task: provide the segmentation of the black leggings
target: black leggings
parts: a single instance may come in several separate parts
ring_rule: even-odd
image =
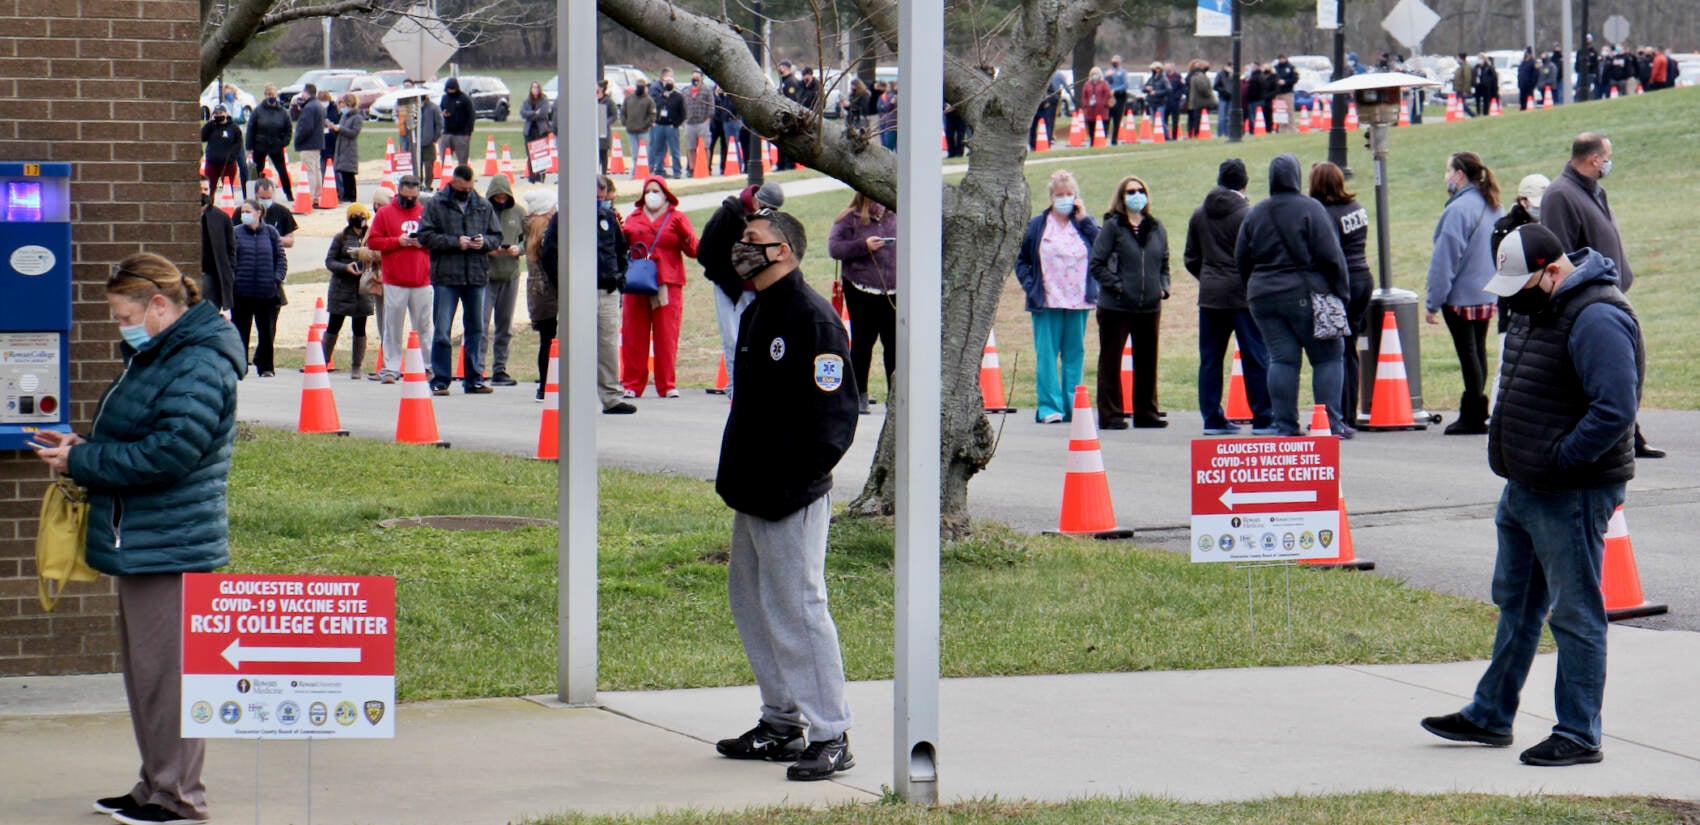
[[[359,337],[365,337],[367,316],[362,315],[350,316],[331,314],[326,327],[326,333],[330,335],[336,335],[340,333],[344,319],[351,317],[353,322],[351,326],[353,335]]]
[[[1443,307],[1443,316],[1452,338],[1459,361],[1464,386],[1460,401],[1460,420],[1466,424],[1478,426],[1487,424],[1489,410],[1485,391],[1486,361],[1486,338],[1490,322],[1468,320],[1459,315],[1451,306]]]
[[[846,308],[850,317],[851,353],[852,366],[859,390],[866,397],[868,393],[873,348],[876,341],[882,346],[883,362],[888,388],[896,366],[896,294],[882,295],[865,292],[847,283],[843,290]]]
[[[550,345],[556,336],[557,328],[557,319],[533,321],[532,326],[540,334],[540,344],[537,356],[538,373],[540,386],[546,381],[548,368]]]

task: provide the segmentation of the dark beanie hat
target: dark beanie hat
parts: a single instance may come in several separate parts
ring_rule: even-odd
[[[1243,161],[1237,158],[1230,158],[1223,161],[1219,167],[1217,185],[1234,190],[1243,190],[1248,182],[1248,175]]]

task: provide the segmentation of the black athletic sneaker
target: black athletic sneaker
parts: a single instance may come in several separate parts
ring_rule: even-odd
[[[113,820],[126,825],[199,825],[203,820],[182,816],[160,806],[150,804],[142,806],[124,808],[112,814]]]
[[[504,387],[511,386],[516,386],[518,382],[505,372],[496,372],[491,379],[490,383],[494,386]]]
[[[1421,726],[1426,730],[1442,738],[1453,741],[1472,742],[1497,747],[1509,746],[1514,739],[1511,733],[1494,733],[1471,722],[1460,713],[1453,713],[1442,716],[1426,717],[1421,722]]]
[[[789,761],[796,758],[804,749],[803,731],[799,728],[775,726],[762,720],[755,727],[736,738],[720,740],[715,747],[722,756],[735,759],[757,759],[773,761]]]
[[[136,801],[129,793],[121,795],[97,799],[93,804],[93,808],[96,812],[109,815],[114,814],[124,809],[132,808],[137,805]]]
[[[1534,766],[1565,766],[1600,762],[1603,758],[1603,751],[1599,749],[1590,749],[1568,738],[1554,734],[1538,744],[1524,751],[1519,757],[1522,763]]]
[[[813,781],[826,779],[839,772],[847,771],[854,767],[855,762],[849,747],[848,734],[844,733],[832,740],[809,743],[795,763],[787,769],[787,779],[799,781]]]

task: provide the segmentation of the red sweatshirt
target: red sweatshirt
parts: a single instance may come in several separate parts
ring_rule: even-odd
[[[417,232],[424,205],[416,202],[411,209],[403,209],[394,201],[377,211],[367,241],[368,247],[382,254],[382,281],[387,285],[414,288],[430,286],[428,252],[422,247],[401,247],[399,238]]]

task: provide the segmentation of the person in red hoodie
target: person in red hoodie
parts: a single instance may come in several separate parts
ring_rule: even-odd
[[[429,254],[416,237],[424,207],[419,203],[420,179],[413,175],[404,175],[398,183],[396,196],[389,204],[377,210],[367,240],[367,246],[381,255],[384,296],[382,342],[384,361],[380,366],[380,380],[387,385],[401,381],[406,340],[403,335],[404,325],[409,318],[423,346],[428,346],[433,332],[433,294],[429,274]]]
[[[682,323],[682,294],[686,282],[683,257],[697,258],[697,237],[687,216],[677,209],[678,201],[660,177],[647,178],[641,196],[623,227],[634,258],[647,252],[656,263],[660,293],[653,295],[625,294],[623,305],[621,356],[621,380],[626,398],[640,397],[649,380],[647,360],[653,343],[655,388],[661,397],[679,398],[676,382],[677,347]]]

